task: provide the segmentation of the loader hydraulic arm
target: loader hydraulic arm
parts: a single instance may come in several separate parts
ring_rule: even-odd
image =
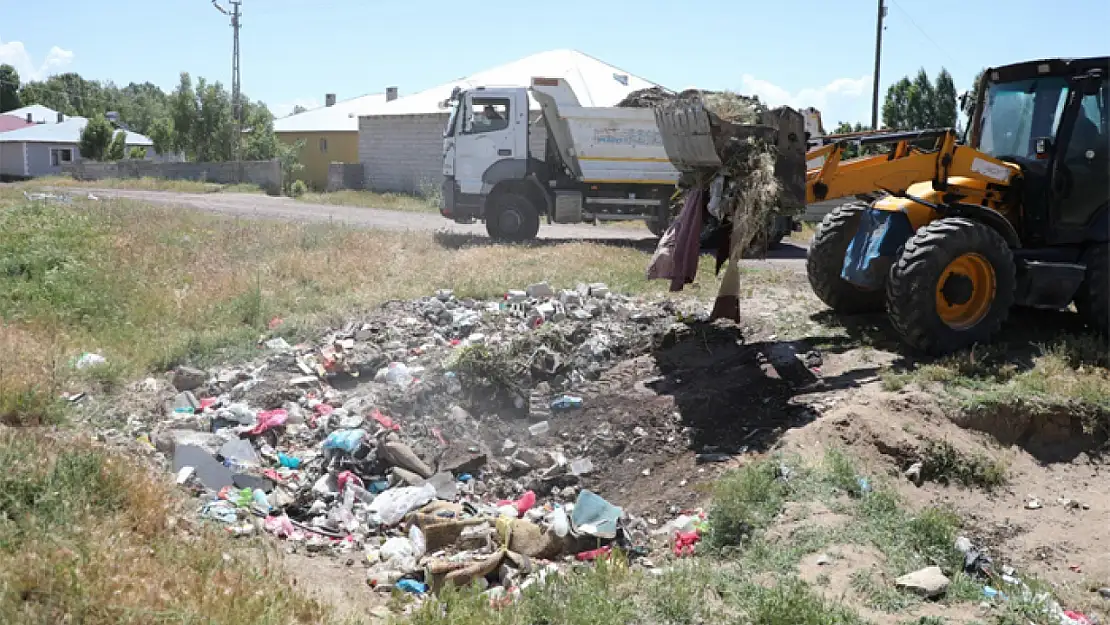
[[[1002,189],[1009,185],[1016,168],[970,147],[958,144],[955,130],[942,129],[892,133],[863,133],[825,137],[832,142],[807,151],[806,204],[886,191],[895,195],[903,195],[911,184],[932,180],[934,190],[948,192],[952,178],[964,178],[982,181],[984,185],[960,186],[951,190],[961,196],[961,201],[974,204],[993,203],[1000,200]],[[843,160],[844,149],[850,142],[862,145],[894,145],[888,153]],[[934,139],[932,149],[922,149],[912,144]]]

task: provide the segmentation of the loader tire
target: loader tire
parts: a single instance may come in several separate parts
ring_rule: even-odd
[[[856,233],[863,214],[867,208],[866,204],[853,202],[839,206],[826,215],[818,227],[807,253],[806,266],[808,280],[814,293],[835,312],[847,315],[881,311],[884,304],[884,294],[881,289],[872,291],[862,289],[840,278],[848,246]]]
[[[892,326],[908,346],[932,355],[942,355],[979,343],[988,343],[1003,325],[1015,300],[1016,270],[1011,249],[1002,235],[987,225],[964,218],[944,218],[922,227],[907,243],[900,257],[892,267],[887,282],[887,306]]]
[[[512,192],[502,192],[490,200],[491,209],[485,216],[485,223],[487,232],[491,239],[500,242],[514,243],[527,241],[536,238],[540,225],[540,215],[536,208],[526,196]]]
[[[1082,255],[1086,266],[1085,280],[1075,299],[1076,307],[1087,323],[1095,330],[1105,336],[1110,336],[1110,248],[1106,242],[1091,247]]]

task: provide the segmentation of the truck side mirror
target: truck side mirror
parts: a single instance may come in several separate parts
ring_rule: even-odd
[[[1039,137],[1034,140],[1034,151],[1035,155],[1038,160],[1048,159],[1050,157],[1052,150],[1052,139],[1049,137]]]

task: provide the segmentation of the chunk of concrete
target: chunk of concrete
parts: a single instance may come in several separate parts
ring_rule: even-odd
[[[548,298],[554,296],[554,291],[549,284],[544,282],[529,285],[526,290],[528,296],[532,298]]]
[[[939,567],[932,566],[908,574],[898,578],[895,582],[897,588],[907,590],[926,598],[933,598],[941,596],[945,593],[950,582]]]
[[[448,501],[453,501],[457,495],[457,483],[454,476],[450,473],[442,472],[434,475],[426,481],[435,488],[437,498]]]
[[[202,370],[185,366],[180,366],[174,371],[172,383],[176,390],[180,392],[191,391],[199,387],[204,384],[208,377],[207,373]]]
[[[186,429],[175,429],[156,432],[151,436],[152,442],[158,450],[167,455],[173,455],[177,448],[183,446],[194,446],[213,452],[224,442],[220,437],[212,433]]]
[[[185,467],[192,467],[195,471],[195,476],[202,485],[211,490],[218,491],[225,487],[234,485],[232,473],[209,452],[203,448],[192,445],[178,445],[174,452],[173,471],[179,472]]]

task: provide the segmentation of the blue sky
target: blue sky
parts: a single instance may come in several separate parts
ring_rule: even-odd
[[[673,88],[697,87],[755,93],[771,103],[818,107],[827,126],[842,120],[869,122],[877,0],[778,0],[774,2],[703,0],[686,6],[672,0],[561,0],[551,3],[354,0],[243,0],[242,59],[243,90],[253,99],[263,99],[279,117],[296,105],[318,106],[329,91],[344,99],[398,85],[402,96],[546,49],[575,48],[639,76]],[[147,80],[171,90],[180,71],[230,84],[231,31],[228,19],[214,9],[209,0],[51,0],[48,4],[24,0],[0,0],[0,61],[14,64],[25,80],[65,71],[121,84]],[[923,67],[933,76],[943,65],[952,73],[959,91],[967,88],[980,67],[1045,57],[1110,55],[1110,3],[1106,0],[889,0],[880,79],[882,94],[890,83]]]

